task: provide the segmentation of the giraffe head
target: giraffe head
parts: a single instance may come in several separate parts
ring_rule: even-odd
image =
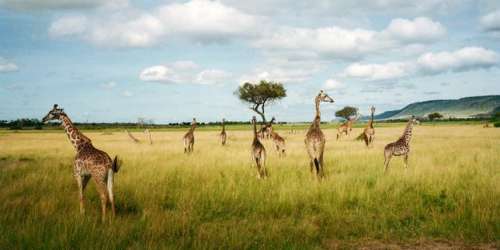
[[[371,114],[374,114],[375,112],[375,107],[373,106],[370,108]]]
[[[413,115],[411,116],[409,121],[414,125],[419,124],[419,122],[415,116]]]
[[[332,103],[335,101],[330,97],[329,97],[327,93],[322,90],[321,89],[317,97],[316,98],[320,100],[318,101],[324,102],[328,102]]]
[[[47,123],[52,120],[59,120],[61,115],[64,114],[65,114],[62,108],[59,108],[57,104],[54,104],[53,108],[48,113],[42,120],[43,123]]]
[[[197,123],[195,118],[193,118],[191,125],[194,127],[196,127]]]
[[[253,123],[251,124],[256,124],[256,116],[253,116],[251,122]]]

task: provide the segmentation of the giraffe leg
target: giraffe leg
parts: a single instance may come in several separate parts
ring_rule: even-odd
[[[78,185],[79,191],[79,197],[80,209],[80,213],[83,214],[85,213],[84,202],[84,190],[90,178],[89,176],[83,176],[79,175],[75,177]]]
[[[384,154],[385,158],[384,164],[385,168],[385,173],[388,173],[389,167],[389,163],[392,157],[392,152],[386,150]]]
[[[404,159],[405,169],[407,172],[408,168],[408,154],[405,154]]]
[[[114,197],[113,188],[113,184],[114,174],[112,168],[108,169],[107,184],[107,188],[108,192],[109,200],[111,204],[113,218],[116,214],[115,208]]]
[[[105,221],[106,213],[106,209],[109,196],[106,186],[105,182],[102,180],[97,180],[95,177],[95,181],[96,187],[100,197],[101,202],[102,218],[103,223]]]
[[[313,164],[314,166],[313,160],[310,160],[309,164],[310,166],[310,172],[312,173],[314,170]]]
[[[325,176],[324,170],[324,166],[323,153],[320,156],[319,162],[320,164],[320,178],[324,178]]]

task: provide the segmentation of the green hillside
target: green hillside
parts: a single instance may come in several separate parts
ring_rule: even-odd
[[[442,100],[435,100],[413,103],[399,110],[387,111],[375,116],[376,119],[395,119],[407,117],[411,115],[420,116],[425,116],[430,113],[437,112],[441,113],[446,118],[450,117],[461,118],[470,118],[480,114],[484,114],[493,113],[494,110],[498,110],[500,106],[500,95],[493,95],[489,96],[485,96],[467,97],[458,99]]]

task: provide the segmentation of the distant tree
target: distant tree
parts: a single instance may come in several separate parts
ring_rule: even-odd
[[[432,113],[428,114],[428,119],[432,121],[436,119],[444,118],[443,117],[443,115],[437,112]]]
[[[341,117],[347,120],[352,117],[357,115],[358,113],[358,109],[354,107],[350,106],[346,106],[340,110],[336,111],[335,114],[336,117]]]
[[[282,83],[270,81],[261,80],[258,84],[253,84],[248,82],[239,87],[235,92],[239,99],[250,104],[250,109],[252,110],[261,116],[263,122],[266,123],[265,110],[266,105],[272,104],[272,103],[285,97],[286,97],[286,90]]]

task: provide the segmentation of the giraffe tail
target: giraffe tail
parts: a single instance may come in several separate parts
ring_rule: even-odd
[[[114,173],[117,173],[120,168],[121,163],[118,158],[118,156],[114,156],[116,157],[113,159],[112,165],[112,169]]]
[[[361,133],[357,138],[356,136],[356,140],[363,140],[364,138],[364,133]]]

